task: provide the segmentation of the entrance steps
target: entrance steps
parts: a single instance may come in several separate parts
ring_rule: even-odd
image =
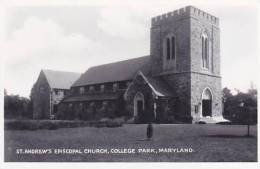
[[[212,124],[223,123],[227,123],[231,122],[229,120],[225,119],[221,116],[214,117],[207,116],[205,117],[194,118],[193,120],[193,123],[208,124]]]

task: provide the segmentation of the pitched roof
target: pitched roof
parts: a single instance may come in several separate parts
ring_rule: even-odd
[[[156,95],[159,96],[173,97],[174,95],[172,91],[172,89],[164,80],[159,77],[152,77],[146,76],[146,78],[148,82],[148,83],[153,90],[154,90]]]
[[[44,73],[44,74],[51,88],[64,89],[70,89],[71,85],[79,78],[81,74],[80,73],[70,72],[60,71],[45,69],[41,71]]]
[[[142,57],[136,58],[123,61],[106,64],[92,67],[90,68],[83,74],[81,76],[72,86],[74,87],[79,86],[102,83],[120,81],[130,80],[133,79],[135,74],[140,70],[144,73],[145,73],[149,72],[150,68],[149,63],[150,65],[150,57],[148,56],[144,56]]]
[[[137,74],[137,75],[141,75],[145,81],[146,81],[149,86],[157,96],[166,97],[173,97],[174,95],[172,91],[172,89],[168,83],[160,77],[152,77],[148,75],[144,75],[140,70]]]

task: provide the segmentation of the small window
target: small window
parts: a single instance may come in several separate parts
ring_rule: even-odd
[[[119,89],[126,89],[127,87],[127,83],[125,82],[120,82],[119,85]]]
[[[95,90],[94,86],[90,86],[89,89],[90,92],[93,92]]]
[[[198,105],[195,105],[195,112],[197,115],[198,111]]]
[[[95,91],[100,91],[101,89],[100,85],[95,85],[94,88]]]
[[[115,83],[113,85],[113,90],[114,92],[117,91],[118,87],[118,85],[119,84]]]
[[[109,83],[105,85],[105,90],[108,91],[113,91],[113,83]]]
[[[84,89],[85,87],[84,91],[85,89],[85,93],[89,91],[89,89],[90,91],[89,86],[85,86]]]
[[[45,91],[45,89],[42,85],[39,89],[40,93],[44,93]]]
[[[83,95],[85,91],[85,88],[84,87],[80,87],[79,92],[80,90],[80,95]]]
[[[103,83],[101,86],[101,92],[104,92],[105,86]]]

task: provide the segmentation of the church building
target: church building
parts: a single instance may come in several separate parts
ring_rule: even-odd
[[[80,77],[80,73],[68,72],[53,70],[45,69],[40,71],[40,73],[37,80],[33,86],[32,90],[31,91],[31,96],[33,111],[33,118],[36,119],[53,119],[55,118],[55,114],[57,114],[58,109],[58,105],[62,100],[66,96],[70,95],[70,88],[73,83]]]
[[[136,123],[158,122],[159,123],[177,123],[179,122],[192,123],[205,119],[213,122],[217,119],[223,119],[222,114],[222,93],[220,69],[220,39],[219,20],[218,18],[192,6],[189,6],[152,18],[151,22],[150,37],[150,55],[127,60],[93,67],[89,68],[71,87],[70,96],[64,98],[60,104],[59,111],[63,114],[62,118],[91,120],[107,117],[119,117],[124,116]]]

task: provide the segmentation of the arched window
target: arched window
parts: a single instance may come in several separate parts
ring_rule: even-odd
[[[175,36],[171,37],[172,49],[171,58],[174,59],[175,59],[175,45],[176,47],[175,42],[175,37],[173,37]]]
[[[176,38],[173,36],[169,36],[171,37],[167,37],[166,40],[166,52],[165,50],[166,54],[166,59],[168,60],[172,59],[174,60],[176,56],[175,57],[176,53]]]
[[[170,38],[167,38],[167,43],[166,41],[167,45],[167,60],[171,59],[170,58],[171,52],[170,45],[171,47],[170,43],[171,45]]]
[[[208,52],[209,48],[209,45],[208,38],[207,34],[204,33],[202,36],[202,67],[208,69],[209,67],[209,50]]]

